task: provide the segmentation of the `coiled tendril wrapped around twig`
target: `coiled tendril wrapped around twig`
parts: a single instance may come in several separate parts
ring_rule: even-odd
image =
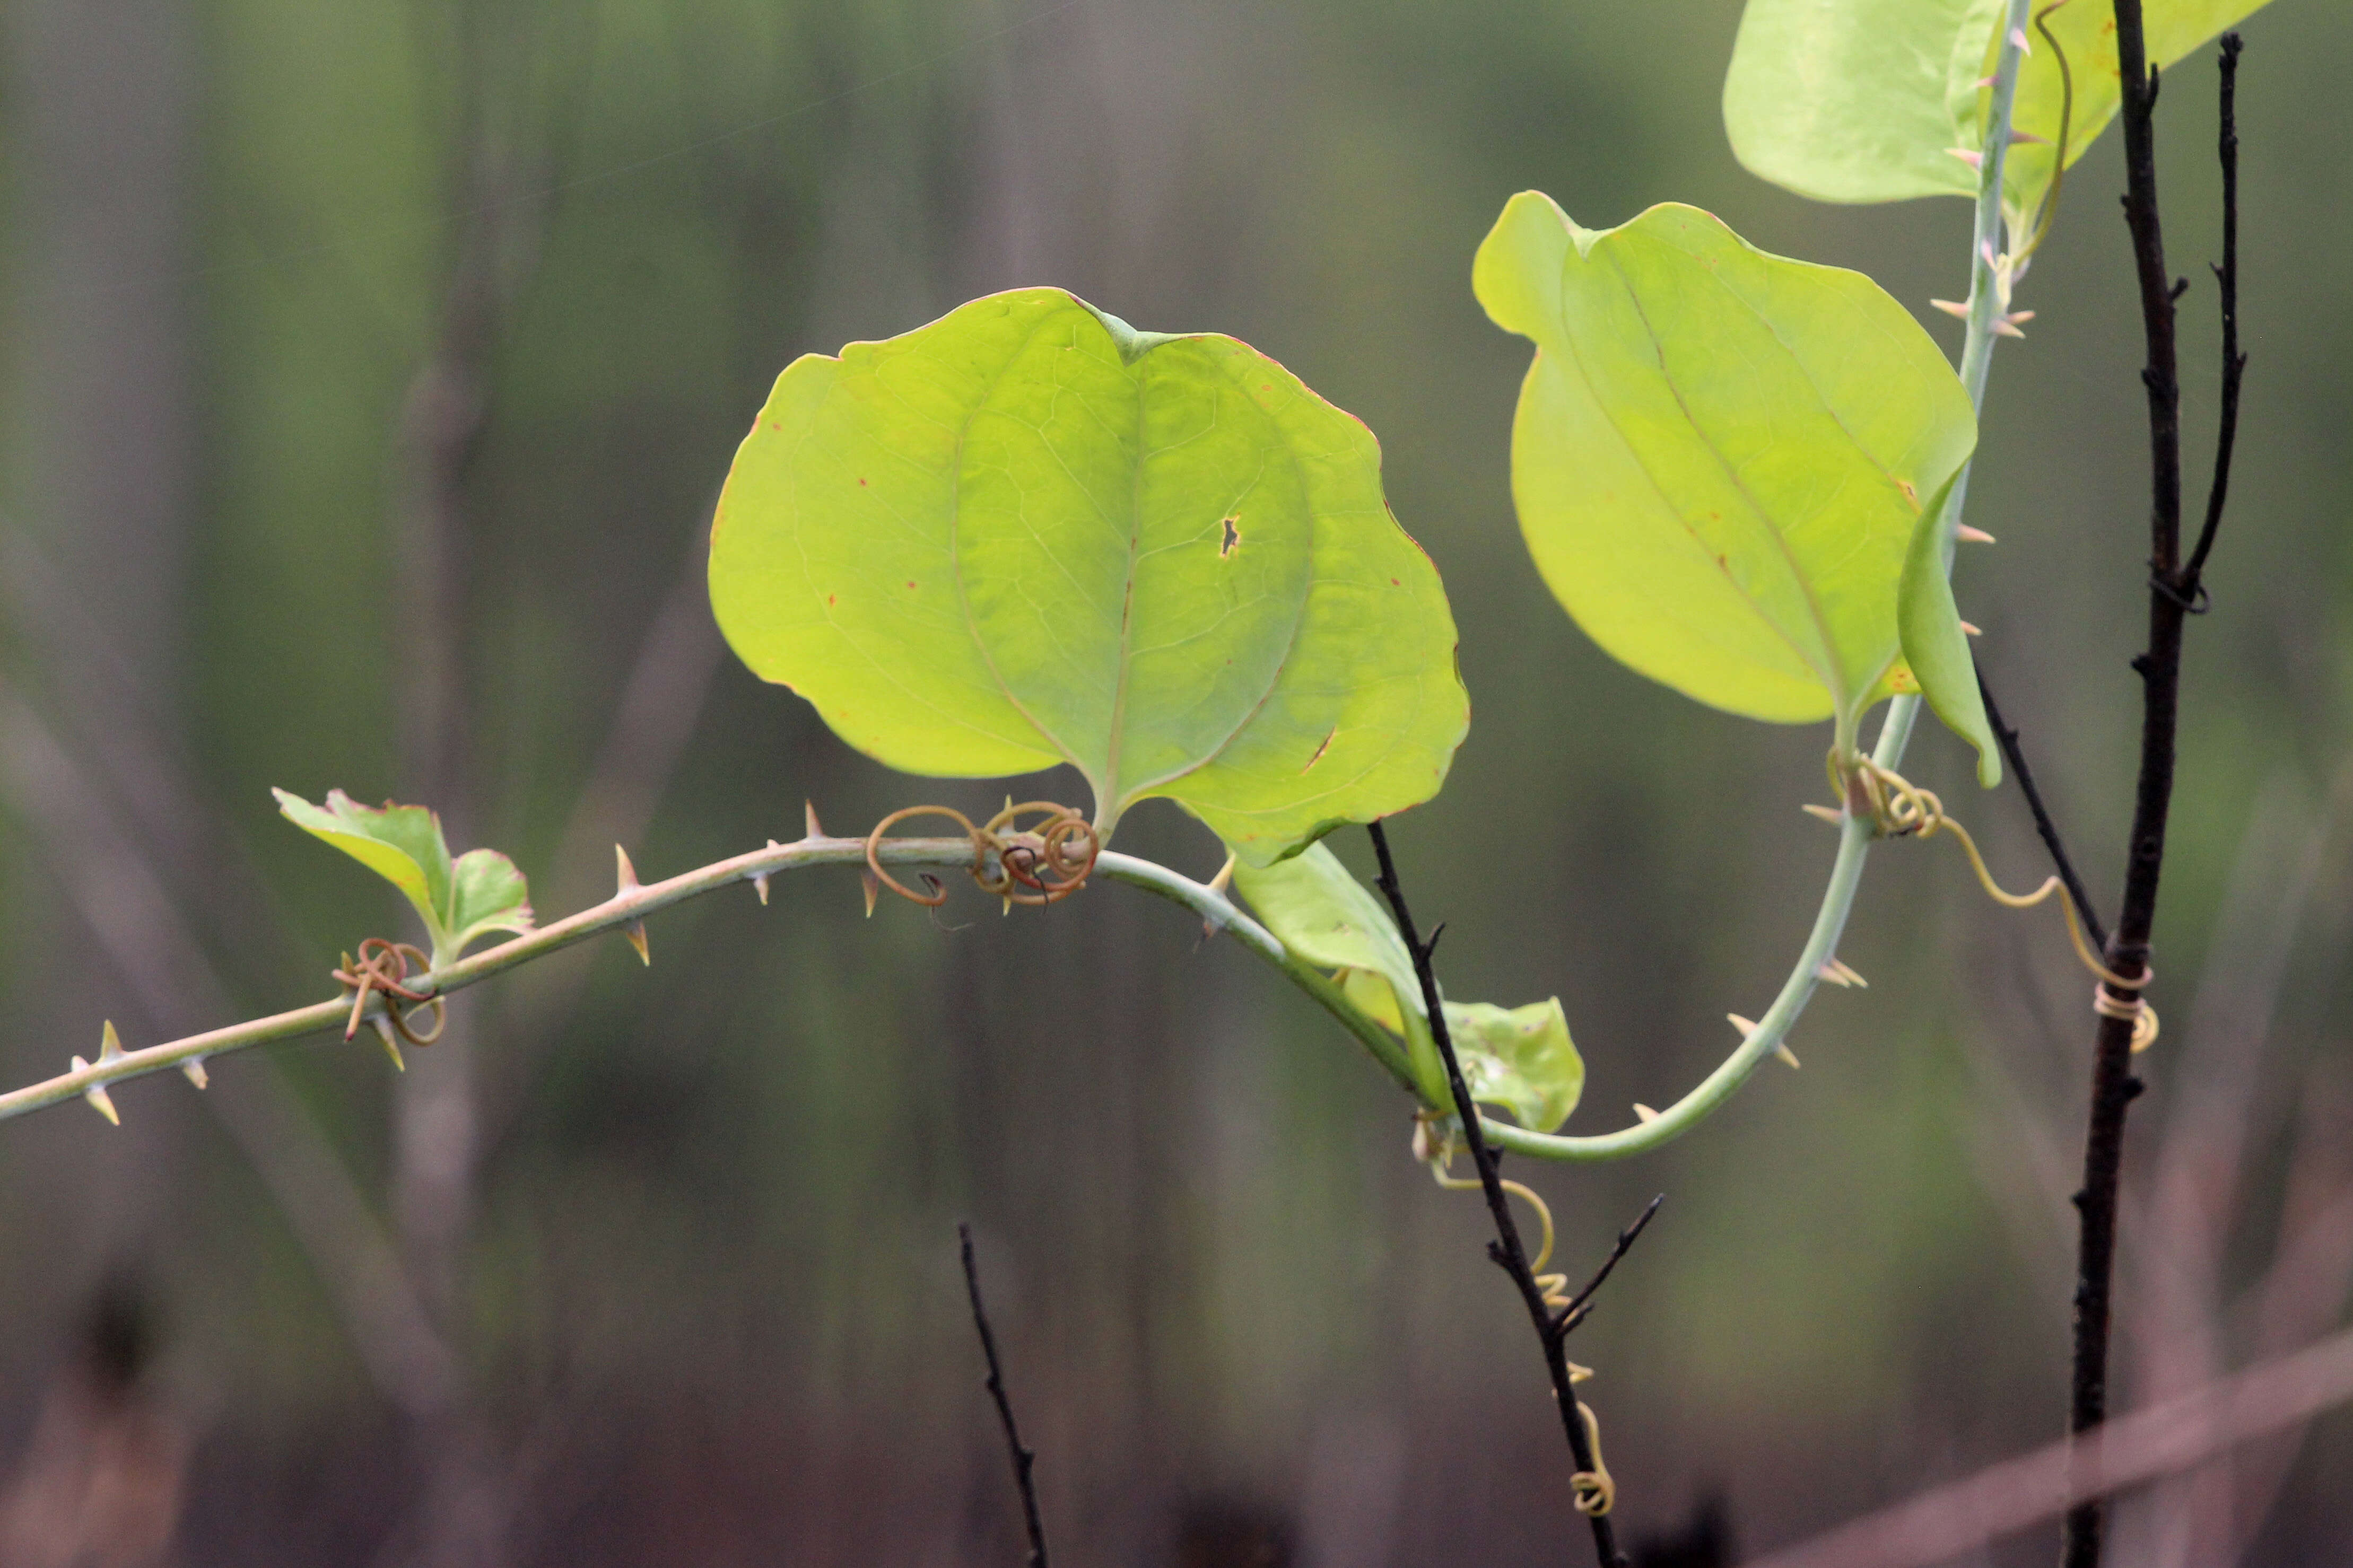
[[[412,944],[372,937],[361,942],[356,962],[348,954],[343,955],[343,966],[332,971],[333,978],[354,992],[351,1016],[343,1038],[353,1037],[364,1016],[370,992],[379,992],[385,997],[381,1016],[403,1041],[417,1047],[427,1047],[439,1037],[447,1023],[447,1002],[438,992],[417,990],[406,984],[412,962],[420,975],[430,971],[428,955]],[[416,1012],[429,1007],[434,1017],[429,1032],[419,1032],[412,1022]],[[411,1004],[413,1011],[405,1014],[401,1004]]]
[[[877,884],[911,901],[932,908],[943,904],[947,896],[939,880],[926,874],[920,878],[929,890],[922,893],[896,880],[883,867],[879,853],[888,830],[903,820],[926,816],[944,817],[955,822],[973,844],[974,858],[966,871],[983,890],[1012,903],[1039,906],[1058,902],[1083,888],[1101,851],[1101,837],[1092,825],[1078,811],[1050,801],[1012,803],[980,826],[953,807],[926,805],[902,808],[881,820],[866,837],[868,871]],[[1025,818],[1037,818],[1028,828],[1021,826]]]

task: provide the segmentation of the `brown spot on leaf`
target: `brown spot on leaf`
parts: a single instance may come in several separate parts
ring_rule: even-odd
[[[917,583],[913,580],[909,580],[906,584],[907,589],[912,591],[917,589]]]
[[[1314,752],[1302,770],[1303,773],[1314,767],[1325,752],[1336,733],[1336,724],[1319,743]]]
[[[869,481],[865,477],[860,476],[858,480],[859,485],[862,488],[868,487]]]
[[[1915,487],[1908,481],[1899,478],[1895,482],[1907,502],[1916,512],[1919,509],[1919,502]]]
[[[1240,537],[1237,524],[1239,521],[1238,515],[1229,515],[1222,520],[1221,525],[1223,533],[1219,553],[1221,558],[1229,557],[1239,546]]]

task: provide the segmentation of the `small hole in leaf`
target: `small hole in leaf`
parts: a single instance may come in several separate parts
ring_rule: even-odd
[[[1223,537],[1219,549],[1221,558],[1229,556],[1238,547],[1240,538],[1237,525],[1239,521],[1238,516],[1229,516],[1222,520]]]

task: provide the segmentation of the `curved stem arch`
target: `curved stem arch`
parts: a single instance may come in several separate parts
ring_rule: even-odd
[[[1612,1133],[1581,1136],[1544,1134],[1482,1117],[1487,1136],[1499,1147],[1535,1157],[1566,1161],[1608,1161],[1641,1153],[1672,1141],[1699,1123],[1734,1094],[1765,1059],[1781,1047],[1820,984],[1821,967],[1834,957],[1854,900],[1875,825],[1849,807],[1828,882],[1808,940],[1775,1001],[1738,1048],[1695,1088],[1651,1119]],[[1971,289],[1959,374],[1973,406],[1981,410],[1994,342],[2006,308],[2007,279],[2001,276],[2003,174],[2030,0],[2006,0],[1973,225]],[[1873,753],[1873,762],[1891,771],[1898,766],[1912,735],[1922,700],[1915,693],[1894,697]],[[1965,465],[1952,483],[1938,524],[1943,562],[1949,574],[1972,465]]]

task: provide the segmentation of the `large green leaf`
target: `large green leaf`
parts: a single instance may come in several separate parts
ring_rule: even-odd
[[[425,922],[436,963],[457,958],[472,941],[494,931],[527,932],[533,925],[525,878],[504,854],[480,847],[452,859],[437,815],[425,806],[387,805],[380,808],[361,805],[339,789],[331,791],[322,808],[283,790],[272,790],[283,815],[297,826],[341,849],[387,879],[407,897]]]
[[[1982,151],[1990,95],[1980,84],[1994,69],[2003,6],[1999,0],[1747,0],[1723,94],[1726,130],[1736,157],[1758,175],[1810,197],[1836,202],[1875,202],[1939,195],[1975,195],[1977,171],[1950,150]],[[2046,17],[2059,50],[2033,32],[2013,104],[2012,129],[2043,139],[2013,145],[2005,160],[2005,202],[2021,217],[2038,206],[2057,160],[2063,108],[2062,53],[2073,75],[2073,102],[2067,135],[2069,163],[2080,157],[2118,110],[2120,85],[2112,0],[2067,0]],[[2143,0],[2148,58],[2158,67],[2171,65],[2257,8],[2264,0]]]
[[[1896,600],[1905,552],[1925,505],[1941,493],[1974,447],[1976,420],[1958,378],[1909,313],[1862,274],[1771,256],[1750,247],[1714,216],[1685,205],[1657,205],[1615,230],[1581,229],[1540,192],[1514,196],[1477,253],[1474,287],[1493,321],[1537,344],[1514,423],[1513,491],[1524,532],[1546,584],[1599,645],[1634,668],[1704,702],[1777,722],[1835,718],[1844,745],[1862,710],[1902,681]]]
[[[1977,172],[1947,150],[1980,148],[1977,79],[2001,7],[1999,0],[1748,0],[1741,19],[1724,92],[1724,117],[1734,154],[1753,173],[1807,196],[1835,202],[1877,202],[1930,195],[1976,195]]]
[[[1227,336],[1139,332],[1058,289],[1026,289],[978,300],[908,335],[798,360],[786,370],[733,463],[713,529],[710,591],[722,630],[754,672],[800,691],[844,740],[895,768],[934,775],[999,776],[1069,762],[1089,780],[1103,833],[1136,800],[1165,795],[1197,813],[1250,862],[1267,863],[1341,821],[1374,819],[1434,795],[1468,724],[1468,703],[1454,666],[1455,630],[1435,568],[1387,511],[1374,437],[1272,361]]]
[[[1319,843],[1296,857],[1261,868],[1239,863],[1234,882],[1263,922],[1295,957],[1335,971],[1351,1002],[1405,1041],[1428,1094],[1442,1105],[1449,1091],[1428,1034],[1427,1010],[1409,953],[1387,910],[1328,849]],[[1557,998],[1508,1009],[1490,1004],[1444,1002],[1444,1014],[1467,1083],[1477,1101],[1506,1110],[1525,1127],[1550,1132],[1567,1120],[1581,1096],[1585,1071]]]

